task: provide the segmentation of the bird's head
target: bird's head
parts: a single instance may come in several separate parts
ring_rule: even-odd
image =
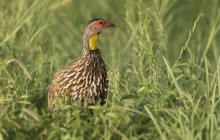
[[[93,19],[89,21],[85,30],[85,32],[86,32],[91,36],[94,34],[98,34],[102,32],[103,30],[107,28],[116,27],[115,24],[112,23],[104,20],[102,19],[94,18],[96,19]]]
[[[90,50],[95,50],[97,49],[97,45],[98,35],[104,30],[108,28],[115,27],[116,27],[115,24],[112,23],[102,19],[97,19],[97,18],[89,21],[87,26],[84,31],[84,33],[86,36],[87,39],[88,37],[89,45]]]

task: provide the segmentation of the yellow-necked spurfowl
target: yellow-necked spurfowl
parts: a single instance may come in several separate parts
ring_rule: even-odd
[[[115,24],[109,22],[102,19],[92,19],[88,24],[84,31],[83,40],[84,46],[82,55],[80,59],[76,63],[72,64],[61,70],[56,73],[55,74],[51,84],[49,88],[48,97],[48,105],[49,109],[53,109],[55,100],[58,95],[63,94],[68,94],[71,99],[76,100],[81,100],[81,103],[86,102],[89,104],[95,104],[101,98],[101,104],[103,105],[107,96],[108,82],[107,78],[107,74],[104,61],[103,61],[100,50],[97,47],[97,41],[99,36],[102,31],[108,28],[115,27]]]

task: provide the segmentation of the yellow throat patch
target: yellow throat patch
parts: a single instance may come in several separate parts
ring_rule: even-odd
[[[89,39],[89,46],[91,50],[96,50],[97,48],[97,46],[98,34],[96,34],[92,35]]]

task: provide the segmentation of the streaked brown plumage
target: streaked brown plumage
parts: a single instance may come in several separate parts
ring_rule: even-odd
[[[107,76],[106,68],[99,49],[98,50],[96,45],[99,34],[106,28],[115,27],[115,25],[109,22],[102,19],[92,19],[88,24],[84,31],[83,42],[84,42],[83,53],[80,59],[75,63],[59,71],[55,74],[49,89],[48,96],[48,105],[49,109],[53,109],[55,100],[58,95],[63,94],[67,94],[74,100],[78,99],[82,102],[88,102],[88,104],[95,104],[100,98],[103,105],[107,96],[108,83]]]

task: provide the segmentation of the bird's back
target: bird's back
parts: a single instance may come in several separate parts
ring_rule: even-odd
[[[84,53],[80,59],[75,63],[59,71],[55,74],[49,89],[48,98],[48,105],[49,109],[54,107],[54,102],[57,96],[61,94],[67,94],[74,100],[81,100],[82,102],[86,101],[90,104],[94,104],[100,99],[102,100],[101,104],[104,104],[107,94],[108,83],[107,76],[106,68],[99,49],[95,50],[91,50],[86,53]]]

